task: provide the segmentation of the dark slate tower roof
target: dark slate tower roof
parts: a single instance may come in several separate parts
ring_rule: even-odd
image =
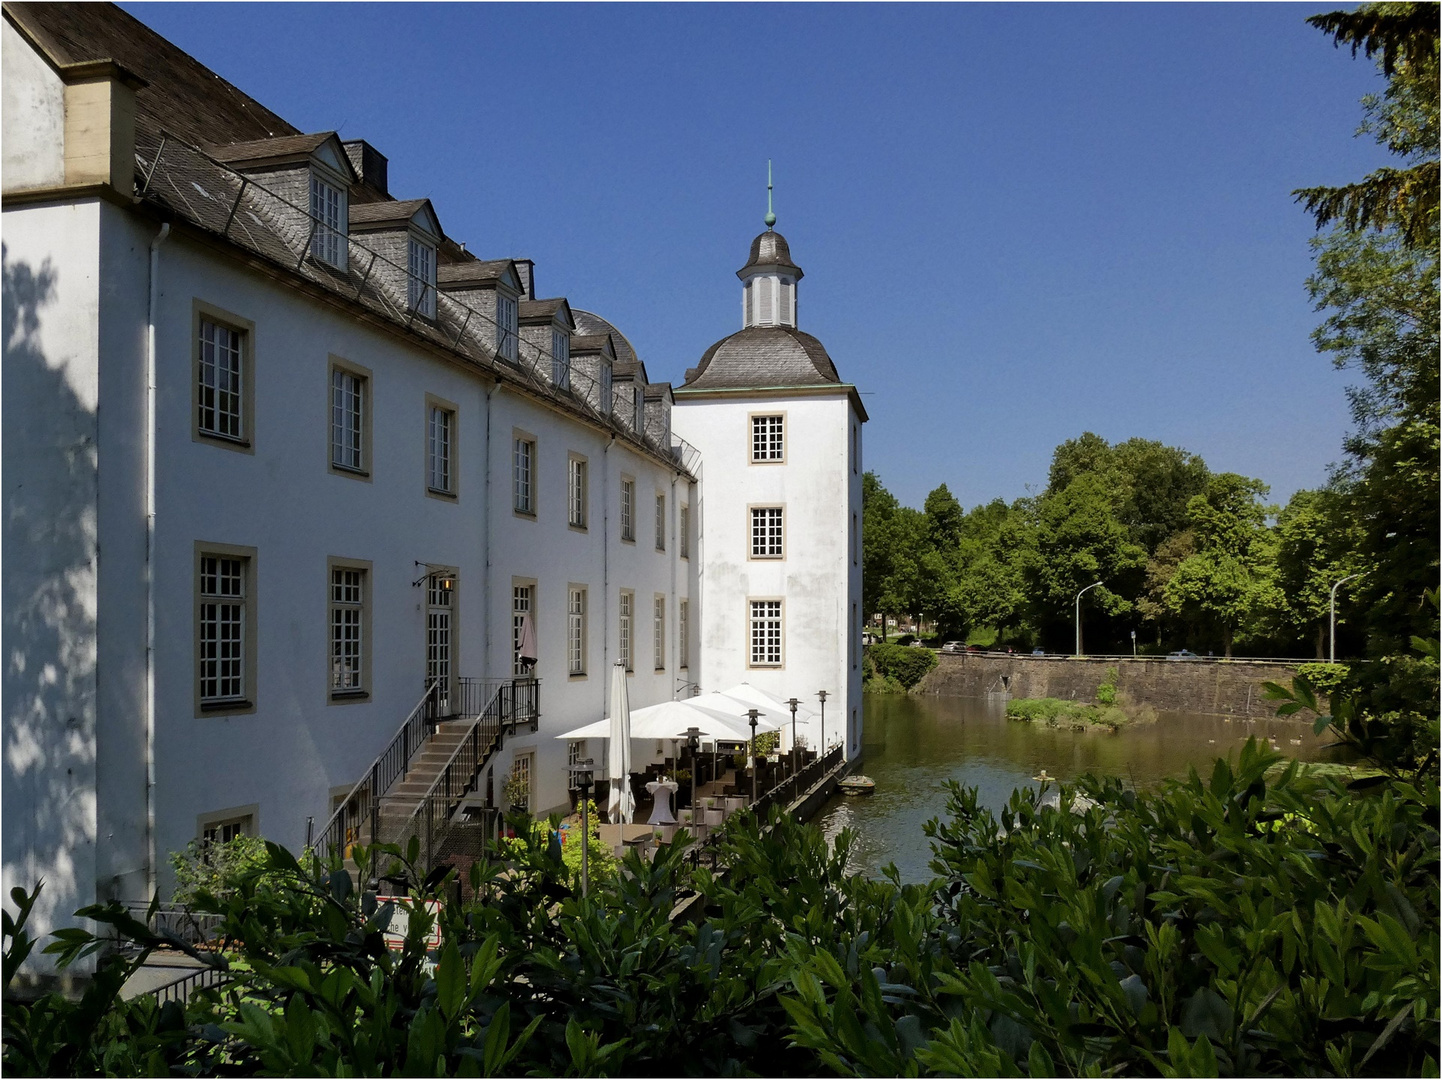
[[[712,345],[696,367],[687,372],[685,389],[724,389],[801,386],[839,384],[841,380],[834,365],[821,342],[810,335],[789,326],[756,326],[744,329]]]
[[[779,232],[769,229],[753,239],[748,262],[742,269],[737,271],[737,276],[744,279],[757,267],[774,267],[790,271],[798,280],[803,276],[803,272],[792,260],[787,241]]]

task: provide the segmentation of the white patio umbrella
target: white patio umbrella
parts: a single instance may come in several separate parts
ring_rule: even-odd
[[[701,699],[692,699],[667,701],[631,712],[631,740],[675,740],[681,732],[695,726],[706,740],[744,741],[750,738],[750,730],[744,707],[733,701],[724,702],[728,710],[726,714],[696,703]],[[611,719],[604,719],[555,736],[556,739],[575,740],[611,737]],[[768,719],[758,721],[758,731],[774,730],[778,726]]]
[[[612,670],[610,701],[608,760],[608,774],[610,789],[607,806],[610,819],[613,823],[630,823],[634,807],[630,783],[631,749],[631,723],[625,665],[618,660]]]
[[[777,722],[775,726],[786,733],[789,741],[791,714],[789,704],[783,699],[748,683],[744,682],[720,692],[720,696],[737,700],[747,708],[755,707],[760,709]],[[796,712],[796,723],[798,731],[805,733],[810,737],[816,734],[811,729],[819,719],[819,713],[808,706],[803,700],[798,706]]]

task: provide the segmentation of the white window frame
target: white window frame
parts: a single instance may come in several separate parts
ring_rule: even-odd
[[[257,836],[258,804],[247,805],[203,814],[198,817],[196,834],[198,845],[202,850],[214,844],[222,844],[242,836]]]
[[[246,346],[248,335],[245,331],[202,312],[199,317],[197,371],[196,432],[202,437],[242,444],[246,441],[247,363]]]
[[[369,564],[331,559],[328,566],[328,634],[330,650],[330,694],[333,699],[366,697],[370,689]]]
[[[568,791],[576,791],[580,790],[577,786],[577,769],[583,761],[588,760],[589,756],[587,750],[589,740],[571,740],[568,744],[567,765]]]
[[[513,777],[520,777],[524,780],[525,793],[522,808],[528,812],[534,799],[534,780],[535,776],[534,759],[535,755],[533,751],[515,752],[509,775]]]
[[[313,222],[310,247],[310,253],[316,260],[342,270],[346,269],[348,260],[348,193],[345,188],[320,175],[317,170],[311,169],[309,181],[309,211]]]
[[[512,588],[513,595],[512,612],[512,665],[513,675],[520,676],[529,673],[521,666],[520,653],[523,618],[529,614],[534,624],[537,617],[535,600],[537,584],[534,580],[513,579]],[[536,638],[539,645],[539,632]]]
[[[429,494],[454,498],[457,492],[456,464],[458,460],[456,449],[456,434],[458,411],[452,403],[426,395],[426,487]]]
[[[601,365],[601,386],[599,398],[599,408],[602,414],[609,416],[612,411],[613,385],[612,381],[613,375],[610,363],[603,359]]]
[[[750,461],[754,464],[784,464],[786,459],[786,448],[785,444],[786,413],[752,413],[749,418],[750,446]]]
[[[656,492],[656,540],[655,549],[659,552],[664,552],[666,548],[666,527],[667,523],[666,510],[666,495],[662,492]]]
[[[536,463],[537,441],[534,436],[519,431],[513,433],[513,510],[517,515],[536,517]]]
[[[785,558],[785,505],[749,506],[749,558],[755,560],[777,560]]]
[[[586,585],[569,584],[567,596],[567,647],[568,675],[573,678],[584,678],[586,674]]]
[[[784,666],[784,599],[771,597],[760,597],[747,599],[747,614],[748,668],[776,668]]]
[[[564,330],[552,327],[552,381],[556,388],[570,390],[571,384],[570,335]]]
[[[688,504],[681,504],[679,512],[679,557],[683,559],[689,559],[690,551],[690,517]]]
[[[570,527],[583,530],[587,528],[588,472],[588,463],[586,458],[576,454],[568,454],[568,523]]]
[[[256,548],[199,541],[194,544],[194,715],[228,715],[254,712],[257,692],[256,639],[257,631]]]
[[[496,291],[496,347],[498,356],[515,363],[518,358],[518,301],[504,292]]]
[[[653,637],[654,667],[656,671],[664,671],[666,666],[666,608],[667,600],[666,595],[657,593],[653,599]]]
[[[644,397],[644,387],[638,383],[633,390],[634,429],[637,434],[644,434],[645,426]]]
[[[618,656],[627,672],[632,672],[634,668],[633,644],[634,640],[634,591],[622,589],[619,596]]]
[[[634,543],[635,539],[635,494],[636,484],[633,478],[623,476],[621,480],[620,505],[620,524],[622,541]]]
[[[690,636],[689,617],[689,598],[681,598],[678,602],[678,669],[685,670],[689,668],[689,640]]]
[[[370,374],[366,369],[333,360],[330,367],[329,393],[330,467],[334,472],[368,477],[370,444]]]
[[[407,247],[408,271],[408,307],[414,312],[432,320],[436,317],[437,303],[437,251],[434,245],[414,234],[409,234]]]

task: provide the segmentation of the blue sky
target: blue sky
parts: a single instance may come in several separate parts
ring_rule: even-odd
[[[367,139],[389,157],[392,194],[432,199],[447,233],[481,256],[534,258],[539,291],[606,316],[633,340],[653,379],[677,383],[711,343],[741,327],[737,270],[763,221],[766,159],[775,161],[777,224],[801,267],[800,326],[820,338],[868,408],[865,461],[910,506],[944,481],[966,506],[1041,490],[1055,444],[1089,429],[1113,441],[1141,435],[1200,453],[1212,468],[1261,477],[1278,500],[1323,481],[1348,425],[1343,374],[1310,347],[1316,320],[1305,294],[1312,223],[1288,195],[1297,186],[1352,180],[1384,161],[1371,139],[1355,139],[1361,95],[1382,88],[1374,66],[1337,49],[1302,20],[1329,5],[469,5],[124,4],[127,10],[302,129]]]

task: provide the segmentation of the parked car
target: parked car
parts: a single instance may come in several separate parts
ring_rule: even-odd
[[[1033,649],[1031,655],[1036,656],[1045,656],[1046,654],[1044,649],[1038,647]]]
[[[1168,653],[1168,658],[1192,659],[1201,658],[1195,653],[1186,649],[1182,649]]]
[[[965,647],[965,651],[969,653],[979,653],[983,651],[980,646],[972,644]]]
[[[966,647],[963,642],[955,641],[948,641],[941,647],[940,652],[946,654],[958,654],[964,652]]]

